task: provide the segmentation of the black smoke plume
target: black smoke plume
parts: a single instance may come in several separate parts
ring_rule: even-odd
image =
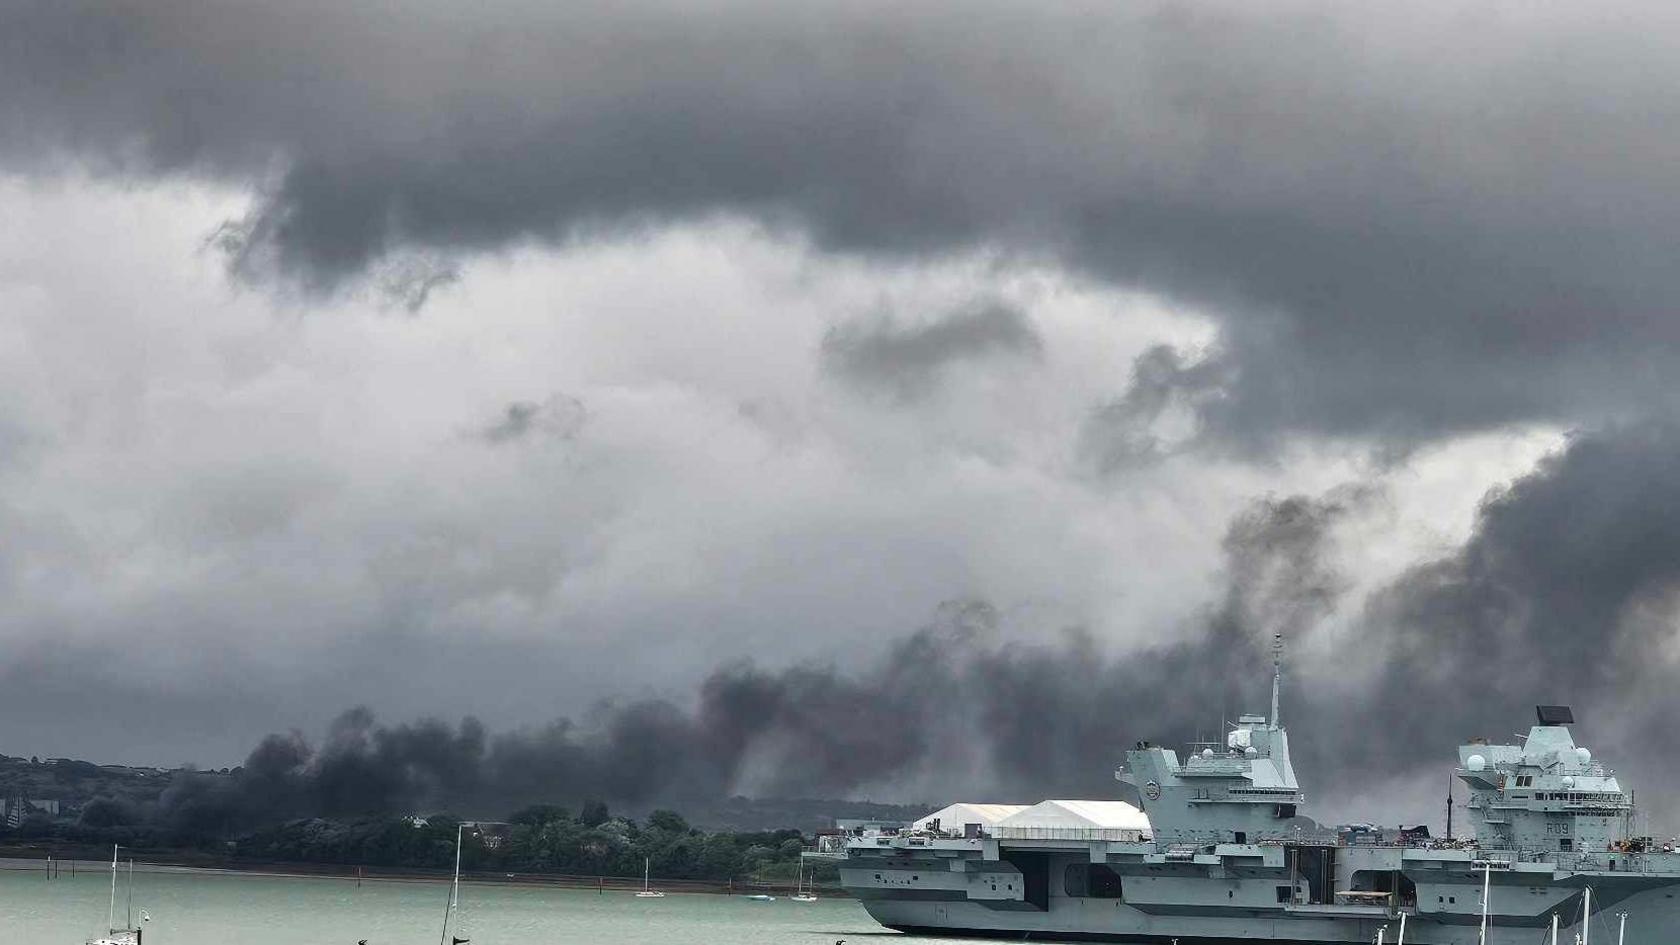
[[[1680,736],[1670,682],[1677,658],[1676,605],[1680,600],[1680,506],[1680,427],[1652,425],[1578,436],[1531,474],[1486,496],[1468,542],[1448,555],[1413,566],[1359,600],[1349,600],[1350,580],[1335,566],[1338,527],[1382,503],[1378,488],[1345,486],[1324,495],[1261,499],[1232,522],[1224,541],[1226,589],[1219,601],[1156,648],[1115,656],[1084,630],[1068,630],[1051,643],[1001,643],[997,612],[982,601],[950,602],[931,623],[860,666],[722,667],[703,680],[692,707],[656,700],[602,706],[581,720],[489,736],[475,720],[382,726],[364,708],[346,712],[317,747],[296,734],[268,736],[233,777],[175,786],[162,806],[167,816],[220,832],[275,818],[438,809],[497,816],[523,804],[596,798],[641,807],[733,795],[1030,801],[1051,795],[1124,796],[1110,773],[1133,740],[1181,743],[1216,731],[1220,719],[1267,706],[1272,635],[1281,631],[1304,644],[1289,665],[1284,710],[1308,795],[1355,807],[1362,792],[1434,772],[1445,782],[1457,743],[1473,733],[1499,737],[1527,726],[1534,703],[1573,703],[1582,721],[1576,731],[1644,781],[1680,774]],[[1370,810],[1370,818],[1415,821],[1437,810],[1434,790],[1400,811]],[[1314,638],[1341,607],[1358,617],[1330,639]],[[1670,814],[1659,798],[1652,812],[1660,823]]]
[[[1198,721],[1209,723],[1207,694],[1236,680],[1253,679],[1249,695],[1261,694],[1264,641],[1273,630],[1329,607],[1340,583],[1321,558],[1327,529],[1362,498],[1352,491],[1323,499],[1264,500],[1234,523],[1226,540],[1231,589],[1203,626],[1187,627],[1182,640],[1119,660],[1107,656],[1090,634],[1072,629],[1050,644],[1000,644],[996,610],[980,600],[942,605],[934,621],[861,667],[800,666],[774,671],[743,664],[722,667],[703,680],[693,709],[655,700],[600,707],[582,721],[560,720],[540,729],[491,736],[471,717],[455,727],[435,719],[384,727],[363,707],[341,715],[318,748],[296,733],[268,736],[230,777],[189,780],[166,796],[163,810],[177,827],[227,832],[258,823],[300,816],[346,816],[441,809],[496,817],[524,804],[600,798],[631,806],[748,794],[762,797],[907,796],[933,791],[1027,799],[1050,793],[1112,795],[1111,767],[1128,737],[1187,735]]]

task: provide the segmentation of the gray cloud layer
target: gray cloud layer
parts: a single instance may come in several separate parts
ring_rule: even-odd
[[[701,782],[777,792],[927,782],[926,758],[1002,791],[1105,788],[1115,729],[1164,740],[1203,711],[1205,686],[1249,678],[1271,629],[1326,626],[1339,609],[1361,614],[1324,666],[1303,662],[1303,754],[1329,785],[1431,762],[1466,724],[1492,734],[1540,698],[1620,710],[1612,738],[1664,745],[1675,606],[1674,394],[1680,188],[1675,188],[1677,32],[1637,5],[1542,11],[1448,5],[776,4],[414,4],[394,12],[325,2],[42,2],[0,7],[0,164],[32,181],[80,164],[114,180],[207,179],[255,194],[249,214],[207,237],[241,277],[322,299],[363,280],[411,311],[458,290],[464,256],[740,217],[891,271],[970,251],[1147,291],[1207,314],[1220,331],[1206,351],[1147,346],[1066,448],[1118,493],[1162,488],[1128,471],[1175,454],[1155,426],[1176,410],[1200,423],[1189,443],[1275,457],[1286,443],[1349,438],[1396,452],[1467,432],[1537,422],[1586,430],[1539,470],[1485,499],[1469,539],[1357,598],[1331,536],[1375,500],[1368,489],[1260,502],[1230,525],[1209,613],[1117,663],[1093,636],[1027,646],[975,643],[973,613],[891,648],[874,677],[807,669],[719,669],[689,706],[641,701],[602,722],[632,726],[636,749],[727,735],[728,769]],[[796,616],[837,639],[857,622],[856,584],[878,597],[974,593],[1041,556],[975,551],[988,533],[1051,546],[1020,598],[1069,592],[1060,576],[1091,556],[1072,520],[1123,521],[1146,506],[1097,506],[1084,479],[1012,451],[1069,407],[1001,396],[964,415],[922,397],[932,376],[1009,361],[1062,367],[1088,334],[1055,335],[1013,302],[874,324],[829,311],[827,341],[787,346],[766,319],[730,334],[707,312],[652,295],[605,311],[528,360],[583,350],[570,372],[589,374],[588,330],[663,305],[677,314],[634,324],[636,371],[608,364],[588,391],[565,376],[436,388],[487,403],[451,435],[494,459],[434,449],[415,410],[402,437],[379,425],[420,382],[352,415],[387,466],[417,461],[414,479],[335,485],[361,436],[324,437],[324,412],[275,410],[316,385],[308,351],[276,357],[248,335],[220,339],[194,383],[110,369],[94,384],[65,371],[35,386],[40,416],[0,403],[1,524],[0,582],[37,589],[7,670],[18,712],[86,690],[89,667],[119,688],[139,673],[85,637],[62,645],[51,635],[110,620],[109,640],[192,623],[200,647],[323,629],[306,661],[371,666],[410,647],[370,683],[390,695],[426,660],[434,681],[475,660],[486,678],[565,666],[564,651],[528,642],[564,623],[580,648],[607,634],[743,625],[774,642]],[[134,470],[140,500],[45,491],[56,450],[86,449],[73,473],[174,428],[187,470],[231,468],[208,486],[162,459]],[[810,448],[811,387],[776,375],[791,348],[849,384],[891,393],[893,411],[835,419]],[[226,677],[167,697],[176,717],[276,712],[277,695]],[[785,777],[787,748],[849,713],[870,727],[808,781]],[[975,694],[998,765],[930,750],[947,742],[934,711]],[[539,448],[583,433],[586,411],[556,388],[588,397],[587,431],[606,444],[575,463]],[[739,696],[760,728],[740,740],[706,713]],[[53,354],[79,342],[36,321],[18,333]],[[66,586],[133,593],[79,613]],[[127,330],[99,341],[138,349],[154,328],[111,320]],[[770,444],[731,425],[746,414],[786,433]],[[657,606],[613,594],[668,577]],[[67,311],[108,318],[58,278]],[[878,704],[921,722],[883,735]],[[450,730],[459,747],[493,755],[495,741]],[[559,757],[596,736],[558,728]],[[444,628],[419,648],[405,631],[432,620]],[[936,668],[910,680],[890,670],[919,658]],[[708,380],[688,362],[728,350]],[[192,389],[215,391],[217,409],[191,409]],[[1206,496],[1228,500],[1233,487],[1208,473]],[[365,718],[331,736],[375,738]],[[501,643],[458,642],[489,625]],[[343,358],[371,374],[386,358]],[[1193,593],[1181,572],[1163,595]],[[959,483],[970,501],[938,504]],[[868,772],[835,767],[867,754]]]
[[[985,244],[1058,257],[1095,273],[1205,305],[1223,320],[1231,393],[1205,409],[1214,428],[1258,444],[1274,428],[1410,438],[1525,419],[1593,420],[1636,401],[1671,402],[1663,377],[1675,368],[1675,201],[1674,30],[1648,29],[1640,6],[1548,11],[1456,7],[1055,4],[645,5],[495,3],[472,11],[415,3],[393,14],[328,3],[16,3],[0,14],[0,114],[9,130],[2,154],[11,167],[50,167],[65,153],[114,173],[207,175],[265,188],[237,246],[243,268],[274,267],[309,286],[330,287],[394,254],[485,249],[726,212],[799,227],[825,246],[896,256]]]

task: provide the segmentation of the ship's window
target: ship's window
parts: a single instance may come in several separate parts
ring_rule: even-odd
[[[1281,904],[1286,904],[1291,902],[1293,898],[1293,888],[1290,886],[1283,886],[1281,885],[1276,887],[1276,901]]]
[[[1561,838],[1559,841],[1559,850],[1567,852],[1572,850],[1572,839],[1568,838]]]
[[[1448,901],[1451,903],[1455,904],[1456,902],[1456,898],[1455,896],[1453,897],[1449,897]]]
[[[1235,843],[1240,844],[1247,844],[1247,836],[1246,832],[1240,831],[1236,831],[1234,835],[1235,837]]]
[[[913,875],[912,878],[913,881],[919,881],[919,875]]]
[[[882,878],[881,873],[877,873],[873,875],[876,880],[881,880]]]
[[[1445,896],[1438,896],[1438,904],[1441,904],[1445,902]]]
[[[1228,890],[1228,899],[1234,899],[1234,891]]]

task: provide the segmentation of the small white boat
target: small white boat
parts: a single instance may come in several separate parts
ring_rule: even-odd
[[[752,894],[744,896],[744,898],[750,900],[768,902],[775,901],[776,897],[772,895],[764,894]]]
[[[644,885],[642,890],[634,894],[638,898],[662,898],[666,895],[661,891],[651,889],[649,878],[650,876],[650,858],[644,858]]]
[[[796,885],[796,892],[789,898],[793,901],[800,902],[815,902],[819,898],[812,892],[807,890],[805,886],[803,874],[803,857],[798,864],[799,869],[798,878]]]
[[[133,862],[129,860],[128,916],[124,927],[116,928],[114,912],[117,878],[117,870],[119,846],[114,844],[111,868],[111,885],[106,934],[89,940],[87,945],[141,945],[142,933],[133,923]]]

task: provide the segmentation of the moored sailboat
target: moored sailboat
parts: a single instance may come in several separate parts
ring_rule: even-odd
[[[662,898],[666,895],[661,891],[653,890],[650,885],[650,872],[651,858],[644,858],[644,888],[635,894],[637,898]]]
[[[790,897],[792,901],[801,902],[815,902],[818,898],[812,891],[808,891],[805,885],[803,869],[803,857],[798,863],[798,876],[795,893]]]
[[[116,894],[119,845],[113,845],[113,857],[111,863],[111,880],[107,927],[106,933],[96,938],[88,940],[87,945],[141,945],[143,934],[133,923],[133,880],[132,859],[129,863],[129,881],[127,918],[124,926],[120,928],[115,925],[115,915],[114,911]]]

